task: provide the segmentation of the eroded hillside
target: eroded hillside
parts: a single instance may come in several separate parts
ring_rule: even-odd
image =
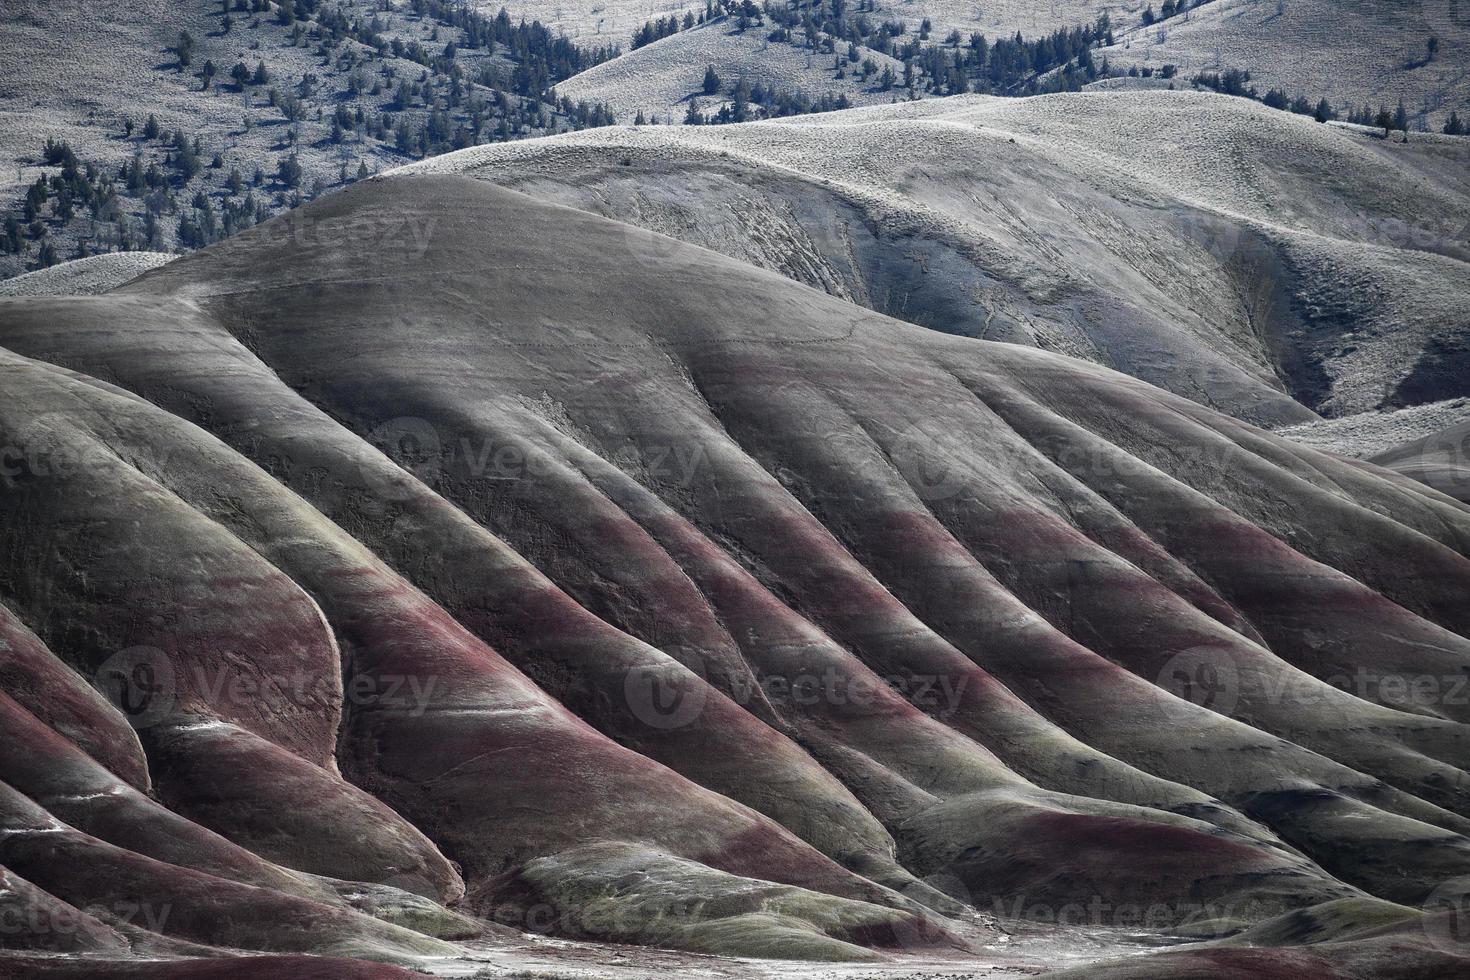
[[[371,180],[96,297],[0,299],[3,680],[0,774],[0,852],[9,903],[42,923],[85,909],[68,941],[105,959],[218,955],[218,947],[423,964],[450,957],[459,939],[506,935],[488,921],[572,937],[741,955],[863,960],[959,950],[997,914],[1043,919],[1073,905],[1096,910],[1092,924],[1175,929],[1216,937],[1255,924],[1308,976],[1343,977],[1369,956],[1446,978],[1467,966],[1446,916],[1470,870],[1469,712],[1456,691],[1470,671],[1470,509],[1407,478],[1300,447],[1093,363],[914,327],[696,247],[459,176]],[[1206,975],[1237,976],[1241,954],[1217,947],[1189,954]],[[153,975],[227,976],[243,966],[194,960]],[[56,949],[56,929],[7,932],[9,947]],[[276,976],[312,976],[309,961],[282,960]],[[399,976],[364,964],[335,975]]]

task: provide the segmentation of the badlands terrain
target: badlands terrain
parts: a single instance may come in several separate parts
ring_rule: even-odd
[[[662,960],[627,946],[683,951],[692,969],[762,975],[731,956],[1019,975],[1119,953],[1120,936],[1191,945],[1080,970],[1094,976],[1305,976],[1462,977],[1461,904],[1470,885],[1467,676],[1470,672],[1470,509],[1404,476],[1301,446],[1085,360],[910,325],[710,251],[461,176],[405,175],[367,181],[97,296],[0,299],[5,470],[3,725],[0,810],[8,969],[13,976],[401,976],[399,968],[564,974]],[[1059,921],[1093,936],[1071,954],[1026,952],[1037,927]],[[285,958],[266,964],[240,954],[347,956],[352,966]],[[527,934],[621,946],[540,947]]]
[[[520,980],[974,980],[1464,980],[1470,969],[1470,139],[1440,130],[1469,111],[1464,18],[1450,5],[1209,0],[1193,7],[926,0],[781,5],[387,0],[18,2],[0,18],[0,980],[401,980],[422,975]],[[1399,125],[1353,125],[1194,86],[1195,73],[1237,70],[1291,96],[1406,109]]]

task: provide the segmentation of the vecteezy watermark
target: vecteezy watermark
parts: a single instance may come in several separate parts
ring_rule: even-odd
[[[368,251],[391,257],[421,258],[430,246],[438,219],[435,215],[410,212],[391,214],[355,213],[334,217],[293,210],[261,226],[258,233],[268,243],[304,250],[324,250],[337,251],[346,248],[355,252]]]
[[[746,708],[759,700],[804,709],[824,707],[873,707],[897,697],[942,720],[956,711],[971,680],[971,675],[845,673],[832,666],[817,672],[738,674],[730,683],[729,699]],[[652,728],[667,730],[687,726],[700,718],[711,689],[697,664],[686,672],[671,664],[636,666],[625,675],[624,698],[633,715]]]
[[[925,420],[913,424],[904,429],[892,443],[889,452],[893,465],[922,501],[933,503],[949,499],[959,494],[973,477],[972,468],[954,448],[954,432],[944,423],[937,420]]]
[[[532,440],[521,436],[445,432],[429,420],[415,416],[400,416],[375,425],[366,435],[367,440],[401,469],[428,487],[436,487],[449,477],[466,482],[548,481],[566,466],[560,457]],[[710,459],[705,443],[692,440],[676,443],[639,445],[639,469],[647,478],[674,489],[688,489]],[[364,480],[374,485],[381,483],[381,472],[365,459],[362,465]]]
[[[0,937],[20,936],[43,937],[89,937],[101,939],[109,935],[112,927],[134,925],[153,933],[162,932],[173,911],[172,903],[158,904],[121,901],[107,904],[93,904],[80,908],[58,904],[27,904],[7,903],[0,906]],[[10,945],[0,941],[0,946]]]
[[[1155,682],[1156,686],[1174,695],[1175,699],[1164,702],[1162,709],[1166,716],[1179,720],[1189,717],[1194,712],[1190,705],[1228,716],[1234,711],[1241,693],[1241,677],[1231,650],[1222,646],[1202,645],[1184,650],[1170,657],[1159,671]]]
[[[147,645],[125,649],[107,659],[94,674],[94,686],[115,704],[135,729],[144,729],[178,719],[181,699],[222,710],[265,705],[275,711],[289,706],[308,711],[339,703],[355,708],[384,709],[420,717],[427,709],[442,679],[436,675],[373,674],[361,673],[342,679],[320,671],[288,670],[258,675],[241,672],[221,663],[176,664],[164,651]]]
[[[1211,899],[1187,899],[1138,902],[1120,901],[1096,894],[1069,901],[1054,898],[1035,900],[1024,894],[992,896],[989,909],[998,919],[1063,927],[1128,929],[1156,933],[1174,931],[1199,939],[1218,938],[1238,931],[1242,926],[1268,918],[1283,911],[1278,903],[1246,893],[1235,893]]]
[[[1430,28],[1448,33],[1470,30],[1470,0],[1421,0],[1421,7],[1425,20]]]
[[[697,661],[692,669],[671,661],[665,663],[633,666],[625,676],[624,687],[625,701],[633,715],[647,726],[659,730],[674,730],[692,724],[701,716],[711,690]]]
[[[1439,674],[1419,674],[1411,675],[1373,671],[1366,667],[1360,667],[1349,673],[1337,673],[1324,678],[1324,682],[1334,688],[1354,695],[1360,699],[1406,710],[1425,709],[1432,710],[1447,707],[1464,707],[1470,704],[1470,673],[1462,671]]]
[[[735,680],[732,697],[738,704],[749,705],[758,690],[769,702],[807,708],[820,706],[843,707],[870,707],[878,704],[892,694],[941,719],[949,717],[958,707],[971,678],[967,673],[957,676],[941,674],[897,674],[879,675],[862,672],[849,674],[830,666],[819,672],[801,672],[788,675],[767,673]]]
[[[620,222],[623,239],[623,253],[635,263],[662,274],[706,270],[708,265],[706,253],[675,237],[624,220]]]
[[[14,487],[28,481],[69,479],[85,473],[115,472],[120,465],[116,452],[99,441],[80,436],[76,420],[64,413],[43,413],[26,420],[0,438],[0,487]],[[164,445],[153,458],[158,465],[166,466],[173,449]]]
[[[1422,921],[1423,932],[1430,943],[1441,951],[1470,956],[1470,876],[1462,876],[1442,883],[1429,893],[1421,907],[1426,916]]]
[[[108,658],[94,674],[93,685],[121,711],[135,729],[149,728],[160,723],[173,714],[178,689],[173,662],[162,650],[147,646],[136,646],[121,651]]]
[[[1382,246],[1427,251],[1460,250],[1470,249],[1470,220],[1445,216],[1411,221],[1396,217],[1356,215],[1348,223],[1347,233],[1360,241]],[[1470,0],[1466,0],[1467,9],[1470,9]]]

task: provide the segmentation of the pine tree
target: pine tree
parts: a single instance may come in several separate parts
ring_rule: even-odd
[[[54,245],[48,238],[42,241],[40,250],[38,256],[39,268],[48,268],[57,264],[61,261],[60,257]]]
[[[282,159],[278,166],[278,179],[288,188],[296,188],[300,186],[303,172],[297,156],[294,152],[288,157]]]
[[[1316,121],[1323,123],[1336,117],[1330,104],[1324,96],[1319,101],[1313,114]]]
[[[712,65],[708,66],[702,82],[702,89],[705,95],[709,96],[717,93],[720,89],[721,85],[721,81],[714,69]]]
[[[1452,112],[1449,118],[1443,126],[1443,133],[1454,136],[1466,135],[1466,127],[1456,112]]]
[[[1393,125],[1393,118],[1386,107],[1381,106],[1374,118],[1373,124],[1377,127],[1381,127],[1384,131],[1384,138],[1387,139]]]

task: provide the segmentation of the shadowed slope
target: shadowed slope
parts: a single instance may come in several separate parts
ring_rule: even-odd
[[[42,651],[86,677],[112,677],[116,650],[140,651],[108,691],[131,716],[161,801],[222,840],[285,868],[406,888],[474,911],[575,936],[726,952],[844,958],[952,940],[916,918],[922,906],[1034,914],[1096,899],[1108,921],[1140,902],[1168,907],[1171,924],[1226,917],[1242,922],[1362,893],[1416,905],[1470,871],[1467,708],[1455,698],[1403,699],[1426,676],[1448,687],[1470,669],[1470,511],[1354,464],[1304,449],[1084,361],[920,330],[706,251],[663,239],[659,256],[630,256],[628,227],[460,177],[375,180],[98,297],[0,302],[5,441],[23,464],[8,476],[1,594]],[[126,822],[84,828],[108,846],[143,853],[156,844]],[[0,777],[43,807],[49,790],[19,768]],[[44,861],[23,848],[23,876],[54,895]],[[266,874],[223,848],[214,875]]]

